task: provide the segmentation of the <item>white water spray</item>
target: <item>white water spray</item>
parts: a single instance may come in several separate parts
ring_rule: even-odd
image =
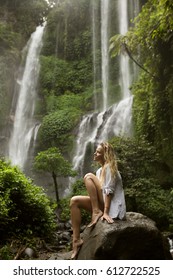
[[[41,50],[42,44],[42,39],[44,28],[44,26],[39,26],[36,30],[31,36],[31,38],[28,43],[28,51],[24,70],[22,80],[17,82],[20,84],[20,89],[18,93],[18,97],[15,111],[13,128],[9,142],[9,152],[8,157],[11,161],[13,165],[18,165],[22,169],[23,169],[27,160],[29,150],[31,141],[36,139],[36,135],[38,131],[39,126],[34,119],[35,103],[37,94],[37,84],[39,72],[40,65],[39,64],[39,55]]]

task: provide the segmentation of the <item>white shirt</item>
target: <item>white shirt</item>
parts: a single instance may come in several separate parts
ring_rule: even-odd
[[[109,216],[112,218],[117,218],[121,219],[125,218],[126,210],[125,198],[124,193],[122,181],[122,180],[119,170],[117,173],[114,178],[113,176],[112,178],[111,171],[109,165],[107,165],[105,172],[105,179],[102,186],[102,190],[104,202],[105,202],[105,197],[110,194],[112,195],[110,207],[109,212]],[[96,173],[96,177],[97,176],[99,180],[100,178],[102,168],[99,168]]]

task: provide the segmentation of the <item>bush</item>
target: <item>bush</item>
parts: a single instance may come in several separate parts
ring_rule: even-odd
[[[68,109],[64,110],[60,110],[49,114],[43,118],[42,126],[41,127],[39,133],[39,140],[41,144],[45,147],[56,146],[61,147],[62,150],[71,145],[71,141],[72,136],[71,133],[73,129],[79,118],[79,113],[77,110],[75,111]]]
[[[170,182],[166,181],[167,177],[163,172],[163,166],[161,161],[159,155],[154,147],[146,141],[142,140],[128,139],[114,137],[111,142],[115,150],[117,156],[119,169],[121,173],[126,197],[127,211],[132,211],[139,212],[149,217],[155,221],[160,229],[167,229],[173,220],[172,215],[173,210],[171,196],[171,186]]]
[[[1,203],[0,212],[0,235],[6,237],[17,234],[23,234],[33,236],[48,236],[52,233],[55,228],[54,213],[53,205],[50,204],[48,197],[44,194],[44,190],[40,187],[34,185],[30,179],[25,177],[25,175],[16,167],[11,167],[10,164],[0,159],[0,205]]]
[[[70,63],[65,60],[58,59],[54,56],[41,56],[40,82],[40,94],[46,97],[50,95],[59,96],[63,94],[68,91],[76,94],[80,94],[85,91],[86,88],[92,84],[92,64],[86,60],[78,62]]]

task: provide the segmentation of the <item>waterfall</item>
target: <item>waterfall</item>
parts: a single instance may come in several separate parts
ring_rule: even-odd
[[[77,142],[76,145],[77,147],[75,155],[73,159],[73,165],[74,169],[79,170],[82,175],[83,167],[83,163],[86,150],[88,143],[94,143],[97,135],[97,129],[95,128],[100,127],[100,126],[102,122],[102,118],[103,112],[99,114],[97,113],[96,113],[85,116],[83,118],[80,124],[79,130],[77,138]]]
[[[130,72],[129,57],[126,55],[121,55],[120,58],[120,83],[121,85],[123,98],[127,98],[130,96],[129,87],[131,82],[130,79]],[[119,33],[123,35],[128,31],[128,13],[127,4],[127,0],[118,0],[118,6],[119,24]]]
[[[94,113],[84,116],[80,124],[76,142],[76,148],[73,159],[73,166],[80,174],[82,177],[84,170],[84,164],[87,147],[90,143],[94,145],[102,141],[106,141],[113,136],[131,136],[131,126],[132,128],[131,119],[132,119],[131,110],[133,101],[133,97],[130,93],[129,88],[132,82],[129,59],[126,55],[121,55],[119,61],[119,83],[121,90],[121,100],[117,103],[115,102],[112,106],[108,107],[109,91],[109,45],[109,15],[112,1],[108,0],[101,0],[101,32],[101,53],[102,63],[101,67],[102,77],[102,109],[100,113],[100,108],[94,108],[96,109]],[[119,28],[119,33],[124,35],[128,31],[130,19],[129,18],[129,13],[128,0],[117,0],[117,5]],[[139,0],[133,0],[130,5],[134,7],[130,7],[133,12],[130,16],[132,18],[137,15],[136,11],[139,6]],[[92,20],[93,41],[94,42],[96,34],[94,25],[95,23],[95,17]],[[93,43],[93,49],[97,44]],[[92,12],[93,17],[97,14]],[[96,1],[93,0],[93,6]],[[92,52],[95,53],[95,48]],[[94,58],[92,63],[95,63]],[[95,9],[94,5],[93,9]]]
[[[127,136],[131,136],[131,121],[132,117],[131,110],[133,102],[133,97],[130,93],[129,89],[132,82],[129,57],[126,54],[120,55],[119,70],[120,68],[119,82],[121,90],[121,94],[122,96],[121,101],[117,104],[112,105],[112,112],[104,126],[102,127],[102,131],[98,139],[98,142],[104,141],[115,135]],[[129,27],[128,6],[128,0],[118,0],[118,9],[119,29],[119,33],[123,35],[127,32]]]
[[[109,61],[108,42],[108,26],[109,8],[109,0],[101,0],[101,44],[102,62],[102,87],[103,101],[103,105],[102,107],[103,111],[106,110],[107,106],[108,96],[108,87],[109,69]]]
[[[95,109],[97,109],[97,105],[96,88],[96,4],[95,0],[93,0],[92,11],[92,44],[93,48],[92,46],[93,52],[93,87],[94,97],[94,101]]]
[[[30,147],[31,141],[35,141],[39,126],[34,117],[35,105],[37,94],[37,84],[39,72],[39,55],[41,50],[42,44],[42,38],[45,25],[43,26],[38,26],[35,31],[32,35],[26,47],[27,49],[27,53],[25,65],[22,78],[17,80],[18,85],[19,83],[19,88],[14,116],[14,121],[11,136],[9,140],[8,157],[11,161],[13,165],[18,165],[23,170],[28,157],[28,152]]]

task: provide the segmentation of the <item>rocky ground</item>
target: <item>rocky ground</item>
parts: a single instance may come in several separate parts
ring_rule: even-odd
[[[72,242],[72,229],[70,221],[65,223],[61,222],[58,223],[58,230],[54,235],[51,241],[40,240],[39,239],[35,248],[26,247],[26,248],[23,247],[22,251],[17,254],[15,259],[36,259],[40,260],[57,259],[70,259],[72,247],[71,240]],[[81,233],[85,228],[87,226],[82,226],[84,227],[81,227]]]
[[[43,240],[38,238],[33,246],[32,245],[27,247],[27,246],[22,245],[19,240],[15,240],[11,241],[10,247],[11,249],[11,259],[18,260],[25,259],[25,260],[29,259],[42,260],[59,260],[70,259],[70,258],[72,251],[71,240],[72,242],[72,230],[70,221],[65,223],[61,222],[58,223],[58,228],[57,232],[53,236],[52,240],[48,241]],[[168,238],[170,245],[170,251],[173,256],[173,236],[168,233],[163,234]],[[84,226],[80,228],[82,233],[86,227],[87,226]],[[2,259],[9,259],[4,256]]]
[[[49,259],[53,256],[51,255],[59,254],[63,254],[69,252],[70,252],[71,248],[72,230],[70,222],[62,223],[64,222],[58,222],[58,228],[57,230],[54,234],[51,239],[47,240],[38,237],[30,240],[28,239],[24,240],[20,238],[20,236],[13,237],[7,239],[4,246],[4,242],[3,240],[0,244],[0,259],[3,260],[23,260],[32,259],[45,260]],[[25,243],[27,244],[29,245],[25,245]],[[71,256],[71,253],[67,253],[70,254]]]
[[[71,249],[71,242],[72,232],[71,225],[70,221],[65,223],[62,222],[58,224],[58,230],[54,235],[51,241],[39,240],[36,246],[36,248],[31,247],[33,248],[28,247],[24,249],[20,257],[22,257],[26,259],[31,259],[46,260],[50,259],[57,254],[67,254],[65,253],[71,254],[69,252]]]

